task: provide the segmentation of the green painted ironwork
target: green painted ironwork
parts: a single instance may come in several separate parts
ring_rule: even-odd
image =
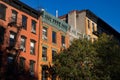
[[[54,16],[50,14],[45,11],[43,11],[42,14],[42,21],[50,25],[51,25],[59,30],[61,30],[65,32],[67,32],[70,27],[68,24],[58,18],[57,18]]]

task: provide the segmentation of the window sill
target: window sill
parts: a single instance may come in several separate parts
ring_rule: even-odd
[[[52,45],[57,46],[57,43],[53,43],[52,41]]]

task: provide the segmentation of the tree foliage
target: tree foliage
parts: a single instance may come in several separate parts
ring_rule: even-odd
[[[97,54],[96,57],[97,61],[94,67],[94,71],[95,69],[94,75],[96,75],[96,78],[100,80],[120,80],[120,76],[119,78],[120,72],[120,42],[119,44],[117,40],[114,40],[116,39],[112,36],[107,36],[106,34],[102,34],[104,35],[101,35],[99,39],[93,44],[96,49]]]
[[[55,59],[54,66],[56,73],[59,77],[60,79],[65,80],[120,80],[119,76],[120,74],[120,47],[117,42],[117,41],[113,39],[113,37],[103,34],[98,40],[93,43],[92,42],[87,40],[88,39],[82,39],[74,40],[69,48],[63,50],[59,53],[57,54]]]

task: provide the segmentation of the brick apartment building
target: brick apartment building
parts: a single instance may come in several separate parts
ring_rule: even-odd
[[[67,32],[70,26],[61,20],[44,11],[41,12],[34,9],[25,4],[18,0],[1,0],[0,3],[0,79],[14,80],[29,80],[33,78],[33,79],[38,80],[51,80],[55,77],[52,75],[50,75],[49,70],[48,72],[49,67],[53,65],[54,55],[55,53],[60,51],[60,50],[68,47],[69,35],[68,37]]]
[[[6,78],[8,80],[18,80],[18,75],[22,76],[25,75],[26,75],[27,71],[29,72],[29,75],[26,76],[26,78],[30,76],[36,75],[34,76],[37,77],[38,75],[38,51],[39,27],[39,19],[38,21],[39,16],[38,12],[30,7],[24,4],[18,0],[0,0],[0,38],[1,42],[0,46],[1,48],[0,53],[2,58],[0,62],[3,62],[0,64],[2,64],[0,68],[1,70],[0,69],[1,80]],[[16,61],[14,60],[18,61],[19,64],[15,63],[13,67],[12,63],[13,65],[13,60]],[[11,78],[11,75],[15,77]],[[17,69],[19,70],[18,72]],[[16,72],[15,71],[16,68]],[[18,73],[16,73],[17,71]],[[25,78],[25,76],[23,77]],[[13,59],[14,58],[16,59]],[[20,80],[20,77],[19,78]]]
[[[85,10],[77,11],[79,10],[75,10],[71,11],[68,13],[64,15],[59,17],[59,18],[67,23],[71,26],[71,28],[69,32],[71,32],[69,33],[70,37],[70,40],[72,40],[71,37],[78,38],[82,36],[87,35],[88,37],[89,38],[93,41],[97,39],[99,34],[103,33],[103,32],[108,34],[109,35],[114,35],[115,38],[120,41],[120,33],[119,33],[104,21],[97,16],[92,12],[89,10]],[[73,36],[70,34],[74,32],[74,36]],[[81,35],[82,34],[84,35]]]
[[[116,31],[110,26],[91,12],[91,11],[87,10],[79,11],[72,11],[69,13],[65,15],[60,17],[60,19],[59,19],[55,17],[43,10],[44,11],[38,11],[32,8],[18,0],[0,0],[0,79],[3,80],[7,79],[8,80],[31,80],[33,77],[33,80],[54,80],[55,76],[51,74],[49,70],[53,64],[54,59],[54,55],[62,49],[70,47],[69,46],[69,41],[70,41],[74,38],[79,38],[80,36],[85,37],[86,34],[88,39],[89,38],[93,41],[99,37],[97,36],[103,32],[107,32],[105,33],[115,35],[116,39],[120,40],[120,34]]]
[[[39,77],[39,80],[41,79],[44,80],[52,80],[50,79],[54,80],[55,79],[54,75],[51,75],[49,71],[47,69],[51,66],[53,65],[54,57],[54,55],[62,49],[67,48],[69,43],[69,37],[67,33],[70,26],[63,21],[53,16],[45,11],[42,11],[41,17],[40,17],[42,20],[40,29],[41,31],[39,32],[43,35],[40,35],[40,43],[41,47],[40,45],[39,64],[40,66],[39,71],[42,71],[39,73],[41,73]]]

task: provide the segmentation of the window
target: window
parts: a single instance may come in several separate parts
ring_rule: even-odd
[[[34,33],[36,33],[36,21],[32,20],[32,26],[31,31]]]
[[[43,61],[47,61],[47,48],[46,47],[42,47],[42,59]]]
[[[30,70],[29,68],[30,74],[31,76],[35,76],[34,75],[35,63],[35,61],[31,60],[30,61]]]
[[[22,36],[21,37],[21,43],[20,50],[21,48],[24,52],[26,48],[26,46],[25,48],[26,44],[26,37]]]
[[[11,21],[13,22],[17,22],[17,12],[14,10],[12,10],[12,14]]]
[[[15,44],[14,45],[15,41],[16,33],[11,31],[10,33],[10,37],[9,41],[10,39],[9,44],[12,48]]]
[[[61,40],[62,46],[65,46],[65,36],[61,36]]]
[[[24,57],[20,57],[19,66],[20,64],[19,68],[20,66],[20,71],[24,71],[25,67],[25,58]]]
[[[43,40],[47,40],[47,28],[45,27],[43,27],[42,33],[43,37],[42,35]]]
[[[88,29],[90,29],[90,20],[88,20]]]
[[[52,31],[52,42],[55,43],[56,43],[56,32],[54,31]]]
[[[48,67],[46,66],[42,66],[42,80],[47,80],[48,76],[47,69],[48,71]]]
[[[1,19],[5,20],[6,14],[6,6],[2,4],[0,4],[0,19]]]
[[[52,50],[52,62],[56,61],[55,60],[56,51],[54,50]]]
[[[35,54],[35,41],[33,40],[31,40],[30,45],[30,52],[31,54]]]
[[[0,28],[0,44],[3,44],[4,38],[5,28],[1,27]]]
[[[26,29],[27,27],[27,17],[23,15],[22,16],[22,23],[23,29]]]
[[[92,32],[96,31],[95,30],[95,26],[93,22],[92,24]]]

